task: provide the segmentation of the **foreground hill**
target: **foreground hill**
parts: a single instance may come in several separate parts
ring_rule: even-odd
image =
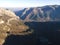
[[[6,37],[10,35],[24,35],[31,34],[31,32],[26,29],[29,29],[29,27],[24,24],[19,17],[15,15],[12,11],[4,9],[5,8],[0,8],[0,45],[2,45],[5,41]]]

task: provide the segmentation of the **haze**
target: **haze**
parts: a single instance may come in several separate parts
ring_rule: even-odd
[[[35,7],[48,5],[60,5],[60,0],[0,0],[0,7]]]

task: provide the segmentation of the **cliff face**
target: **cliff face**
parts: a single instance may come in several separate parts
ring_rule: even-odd
[[[31,33],[32,32],[26,32],[28,28],[29,30],[29,27],[24,24],[19,17],[15,15],[12,11],[1,8],[0,9],[0,45],[2,45],[4,43],[5,39],[7,36],[12,34],[15,35],[23,35]]]

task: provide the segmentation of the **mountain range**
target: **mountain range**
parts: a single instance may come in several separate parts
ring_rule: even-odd
[[[29,8],[31,7],[27,8],[21,9],[17,11],[16,10],[14,11],[16,15],[20,17],[23,21],[28,22],[33,22],[31,21],[36,22],[43,22],[56,21],[60,21],[60,5],[46,5],[48,6],[37,7],[33,7]]]

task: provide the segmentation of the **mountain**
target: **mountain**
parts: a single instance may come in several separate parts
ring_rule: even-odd
[[[39,7],[25,8],[21,10],[15,11],[15,14],[19,16],[23,21],[30,22],[28,21],[33,22],[31,21],[36,22],[42,22],[55,21],[60,21],[60,5],[49,5],[45,6]]]
[[[25,35],[33,33],[31,31],[30,33],[29,27],[23,23],[19,17],[15,15],[16,14],[11,11],[3,8],[0,8],[0,45],[2,45],[5,41],[6,37],[10,35]]]

